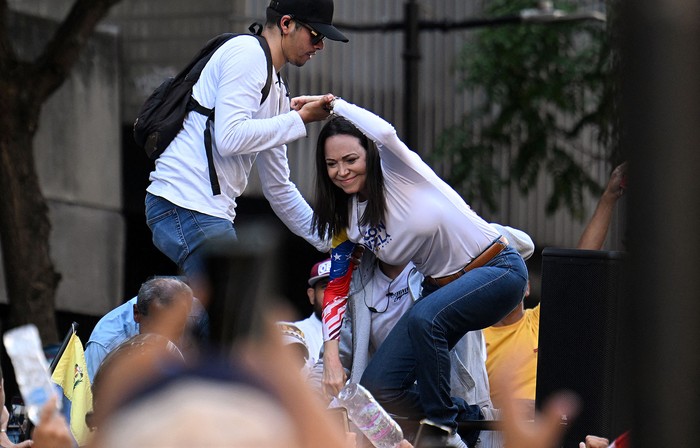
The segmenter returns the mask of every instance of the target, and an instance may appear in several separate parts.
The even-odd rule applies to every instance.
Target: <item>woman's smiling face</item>
[[[329,137],[326,141],[324,148],[327,173],[332,182],[347,194],[359,194],[361,199],[366,199],[365,193],[367,173],[366,172],[366,160],[367,152],[356,137],[349,135],[340,134]]]

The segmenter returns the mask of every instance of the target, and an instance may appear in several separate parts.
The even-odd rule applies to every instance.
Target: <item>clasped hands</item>
[[[329,93],[324,95],[308,95],[292,98],[290,105],[291,109],[297,111],[300,115],[305,124],[316,121],[321,121],[326,119],[332,114],[332,102],[335,98],[335,96]]]

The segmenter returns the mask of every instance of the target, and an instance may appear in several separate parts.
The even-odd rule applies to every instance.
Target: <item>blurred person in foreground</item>
[[[40,413],[40,422],[34,429],[32,433],[33,448],[74,448],[74,440],[67,422],[61,413],[56,408],[56,398],[50,398],[43,407]]]
[[[91,448],[133,446],[222,446],[254,448],[267,448],[273,446],[316,448],[326,447],[355,448],[355,440],[352,435],[340,433],[339,429],[310,397],[305,388],[290,391],[282,400],[287,403],[292,400],[296,408],[292,416],[293,422],[298,422],[302,426],[294,428],[280,410],[265,397],[244,389],[226,388],[224,383],[213,381],[210,386],[184,383],[185,388],[171,400],[165,393],[159,406],[158,397],[145,397],[111,417],[109,427],[90,444]],[[526,421],[521,409],[513,402],[513,376],[507,372],[496,379],[505,394],[501,425],[508,448],[557,448],[566,429],[562,422],[564,416],[570,420],[576,417],[579,405],[578,397],[564,391],[548,400],[542,413],[536,416],[535,421]],[[281,392],[287,387],[303,385],[299,377],[280,370],[294,364],[279,341],[279,334],[271,322],[268,337],[254,347],[260,353],[250,365],[253,369],[275,367],[269,377],[283,381]],[[51,399],[42,409],[41,422],[34,431],[34,448],[71,448],[72,440],[67,423],[55,409],[55,399]],[[404,440],[399,448],[412,448],[411,444]],[[253,403],[249,413],[239,407]],[[294,429],[307,433],[303,437],[295,436]],[[591,438],[586,448],[598,448]],[[243,397],[237,397],[232,391],[242,392]],[[195,395],[183,392],[203,393]]]
[[[277,278],[271,273],[273,260],[280,258],[272,235],[257,223],[248,234],[241,226],[242,239],[236,243],[215,244],[205,258],[207,277],[203,290],[195,292],[209,312],[212,338],[200,351],[200,356],[186,365],[168,362],[163,349],[149,350],[136,358],[128,356],[116,360],[105,370],[99,372],[98,384],[109,385],[96,393],[97,427],[93,447],[152,446],[200,446],[320,448],[332,447],[355,448],[354,434],[346,434],[341,426],[333,420],[305,383],[297,367],[293,354],[284,348],[276,322],[281,320],[281,309],[270,286]]]
[[[510,365],[506,364],[504,369],[500,370],[493,379],[493,383],[503,391],[503,397],[501,411],[501,422],[500,426],[505,438],[505,447],[510,448],[559,448],[567,427],[564,423],[575,419],[580,408],[580,399],[573,393],[566,391],[559,392],[546,401],[541,413],[535,413],[534,419],[527,410],[518,405],[515,394],[517,386],[514,367],[524,362],[516,355],[510,360]]]

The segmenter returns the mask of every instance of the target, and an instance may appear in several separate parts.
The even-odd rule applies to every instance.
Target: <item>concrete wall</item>
[[[57,296],[58,310],[97,315],[102,314],[122,300],[124,237],[121,191],[120,76],[117,34],[104,28],[91,38],[77,65],[64,85],[50,99],[43,108],[38,132],[34,144],[38,173],[43,191],[48,200],[52,225],[51,252],[56,268],[62,277]],[[14,14],[10,17],[10,35],[23,58],[33,58],[44,45],[55,25],[53,21]],[[0,271],[0,302],[7,301],[2,271]]]
[[[250,22],[263,20],[268,0],[203,0],[199,2],[188,0],[123,0],[113,8],[106,22],[119,27],[119,56],[123,62],[120,68],[121,77],[120,111],[117,116],[125,130],[125,147],[128,151],[129,127],[145,97],[164,77],[175,73],[210,37],[225,31],[245,32]],[[328,42],[325,49],[303,68],[288,67],[284,69],[292,95],[333,91],[382,115],[395,124],[399,135],[404,135],[403,110],[403,32],[346,32],[352,42],[348,44]],[[458,89],[453,67],[462,45],[473,36],[473,29],[446,33],[431,31],[420,35],[419,108],[421,112],[418,151],[427,155],[445,128],[454,124],[473,106],[474,93]],[[585,224],[572,218],[563,210],[550,217],[545,212],[545,199],[551,187],[549,175],[542,175],[536,187],[525,197],[513,189],[504,190],[500,197],[501,209],[495,213],[487,212],[476,197],[465,199],[487,219],[512,225],[528,232],[539,246],[574,246]],[[405,0],[340,0],[336,2],[335,21],[352,24],[396,22],[403,19]],[[311,199],[313,186],[313,146],[321,125],[311,124],[308,137],[289,144],[291,177],[305,197]],[[438,2],[419,0],[421,19],[436,21],[483,17],[480,6],[489,0],[442,0]],[[74,0],[8,0],[11,6],[43,15],[63,17]],[[606,249],[622,249],[624,204],[619,205]],[[143,188],[138,187],[133,197],[125,197],[126,207],[135,210],[136,221],[141,225]],[[610,168],[602,160],[583,160],[602,184],[607,180]],[[253,198],[261,196],[259,185],[254,174],[244,197]],[[601,4],[601,0],[578,0],[582,8],[593,8]],[[587,197],[588,213],[592,212],[598,198]],[[502,165],[508,166],[510,155],[505,154]]]
[[[138,108],[148,94],[167,75],[174,74],[209,37],[224,31],[245,32],[250,22],[263,20],[268,0],[207,0],[196,4],[185,0],[124,0],[114,8],[110,21],[119,25],[123,38],[124,72],[123,119],[126,124],[132,122]],[[403,60],[403,32],[347,32],[349,44],[327,41],[324,50],[302,68],[288,67],[284,69],[292,95],[334,92],[382,115],[395,125],[400,136],[405,135],[404,123]],[[419,144],[415,150],[422,154],[429,154],[444,129],[457,123],[474,106],[475,92],[460,90],[454,71],[455,60],[465,42],[472,38],[474,30],[457,30],[446,33],[427,30],[420,35],[419,102],[420,117]],[[519,227],[530,233],[539,245],[575,246],[586,222],[571,218],[565,210],[550,216],[545,213],[546,196],[551,188],[551,178],[543,174],[538,184],[525,197],[514,189],[505,189],[500,196],[500,211],[489,213],[477,198],[465,198],[475,209],[489,219]],[[357,25],[403,21],[405,0],[354,0],[336,2],[334,21]],[[313,147],[321,125],[315,123],[308,126],[308,137],[289,144],[289,157],[292,179],[307,199],[313,197]],[[438,2],[419,0],[421,19],[436,21],[483,17],[481,10],[482,1],[445,0]],[[583,142],[584,151],[579,155],[582,162],[601,183],[606,182],[611,168],[606,163],[589,155],[596,152],[595,143]],[[253,176],[244,196],[260,196],[262,192],[254,169]],[[615,223],[607,248],[620,248],[621,232]],[[579,0],[582,8],[595,8],[599,0]],[[597,198],[587,197],[588,214],[593,212]],[[511,155],[504,155],[503,166],[508,166]]]

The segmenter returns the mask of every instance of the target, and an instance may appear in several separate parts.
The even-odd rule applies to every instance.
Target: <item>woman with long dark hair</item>
[[[351,252],[356,244],[370,250],[382,261],[391,265],[400,265],[412,261],[425,278],[422,296],[399,321],[374,355],[360,381],[388,411],[412,418],[426,418],[452,429],[451,443],[455,446],[466,446],[456,433],[458,419],[480,418],[466,402],[451,396],[449,383],[450,365],[449,351],[465,333],[490,326],[511,311],[522,299],[527,280],[526,266],[520,255],[496,229],[475,213],[457,193],[399,139],[392,125],[373,113],[331,95],[320,98],[329,102],[334,117],[321,129],[316,150],[316,200],[313,224],[320,238],[333,238],[331,278],[324,297],[324,390],[333,396],[343,387],[346,378],[338,357],[338,334],[346,302],[351,272]]]

